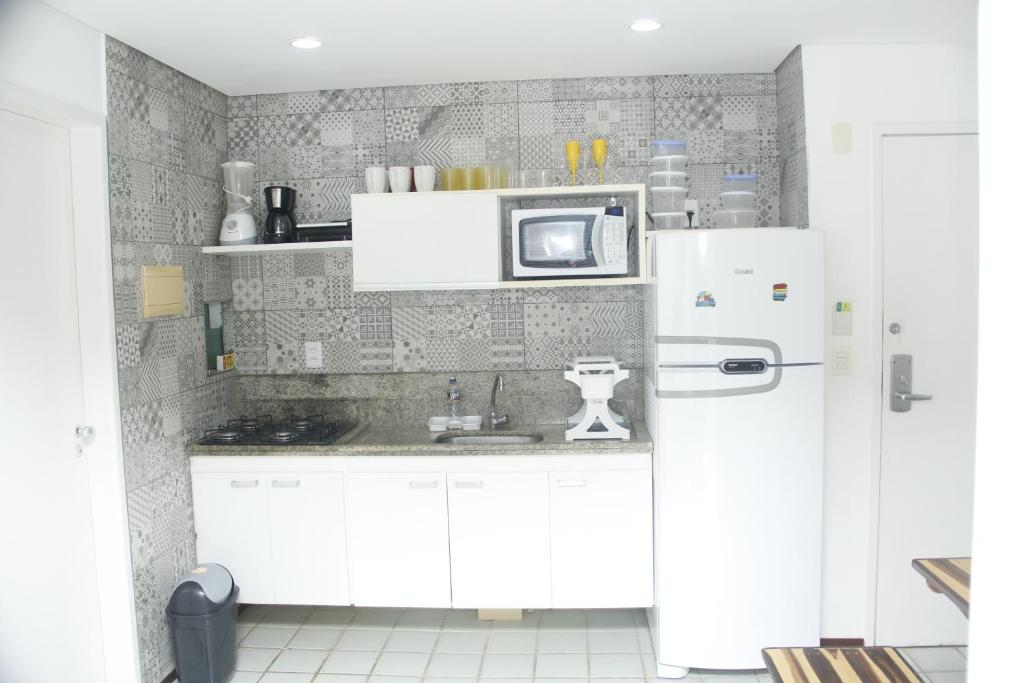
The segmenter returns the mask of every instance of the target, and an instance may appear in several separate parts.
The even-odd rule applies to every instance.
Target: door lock
[[[889,329],[890,333],[894,335],[900,334],[902,330],[901,324],[897,322],[890,323]]]
[[[913,401],[921,401],[932,400],[932,394],[918,394],[912,393],[913,373],[912,356],[909,354],[892,354],[890,365],[890,409],[894,412],[907,412],[911,410]]]

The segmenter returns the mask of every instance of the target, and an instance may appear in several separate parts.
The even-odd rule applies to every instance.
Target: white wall
[[[1019,223],[1014,202],[1006,202],[1004,197],[1020,195],[1018,163],[1024,152],[1024,142],[1019,133],[1019,93],[1006,85],[1014,82],[1024,54],[1018,30],[1024,18],[1021,4],[987,0],[981,3],[979,22],[980,93],[980,156],[981,170],[980,245],[981,273],[979,387],[970,635],[969,681],[980,683],[999,680],[1020,666],[1020,617],[1024,612],[1024,591],[1019,590],[1020,568],[1024,563],[1024,538],[1019,527],[1024,517],[1024,498],[1019,490],[1024,477],[1024,443],[1020,429],[1020,387],[1024,382],[1024,368],[1019,363],[1005,364],[1003,359],[1017,355],[1024,328],[1021,316],[1005,314],[1018,308],[1022,289],[1019,278],[1024,239],[1021,229],[1006,229]]]
[[[870,637],[868,611],[871,505],[871,464],[877,452],[876,417],[879,398],[880,370],[876,275],[873,132],[876,123],[968,122],[977,120],[975,45],[883,45],[803,46],[803,63],[809,185],[809,227],[826,232],[826,301],[849,300],[854,304],[854,336],[832,338],[832,343],[852,348],[852,371],[848,376],[826,377],[826,427],[825,522],[823,577],[823,637]],[[832,154],[832,123],[852,123],[854,148],[850,154]]]
[[[36,0],[1,0],[0,5],[0,79],[35,92],[92,112],[105,113],[104,38],[103,34]]]

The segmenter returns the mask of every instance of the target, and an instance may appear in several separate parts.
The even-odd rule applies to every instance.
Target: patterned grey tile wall
[[[808,208],[808,174],[806,148],[805,116],[801,49],[798,45],[776,69],[778,125],[778,144],[780,164],[781,224],[807,228],[809,223]]]
[[[689,142],[692,158],[691,197],[698,199],[708,222],[717,206],[722,174],[749,170],[762,174],[758,198],[759,226],[780,224],[778,132],[775,73],[763,74],[709,74],[456,83],[273,94],[229,98],[229,157],[257,163],[260,189],[271,183],[286,183],[298,189],[297,218],[301,221],[348,217],[350,193],[363,191],[363,170],[370,165],[423,163],[438,166],[501,163],[514,168],[562,170],[565,140],[576,137],[586,143],[598,136],[609,140],[609,182],[643,182],[650,169],[650,141],[659,137],[681,137]],[[584,154],[580,182],[592,182],[597,175],[591,159]]]
[[[206,377],[202,303],[231,297],[231,273],[226,259],[201,256],[201,244],[215,244],[223,207],[219,164],[227,158],[228,100],[224,95],[109,37],[107,47],[109,176],[112,247],[112,265],[124,461],[140,655],[144,681],[161,681],[173,667],[170,636],[163,610],[173,585],[195,562],[194,530],[186,444],[198,437],[204,427],[225,420],[231,380]],[[182,265],[187,295],[184,316],[143,320],[140,270],[143,265]]]

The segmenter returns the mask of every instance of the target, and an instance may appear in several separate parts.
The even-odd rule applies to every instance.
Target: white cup
[[[392,167],[388,169],[388,175],[392,192],[408,192],[411,190],[412,176],[412,169],[407,166],[401,166],[397,167]]]
[[[436,176],[436,170],[433,166],[427,165],[420,165],[414,167],[414,173],[416,192],[430,192],[434,191]]]
[[[388,175],[385,167],[367,167],[365,170],[365,177],[366,191],[369,193],[382,193],[387,191],[388,187]]]

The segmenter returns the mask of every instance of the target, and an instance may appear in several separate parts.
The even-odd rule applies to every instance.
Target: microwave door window
[[[596,266],[591,242],[594,220],[594,216],[568,216],[558,220],[544,219],[528,219],[523,221],[520,227],[520,261],[523,266],[544,268]]]

